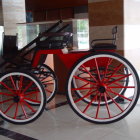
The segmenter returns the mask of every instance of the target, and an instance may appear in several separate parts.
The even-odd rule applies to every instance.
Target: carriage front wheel
[[[10,72],[7,72],[0,75],[0,116],[5,120],[15,124],[26,124],[31,122],[37,119],[42,113],[45,107],[46,103],[46,96],[44,88],[40,81],[33,75],[27,72],[19,71],[14,71]],[[38,106],[34,106],[31,104],[29,104],[33,102],[33,103],[37,103],[39,104]],[[37,95],[37,97],[35,96],[33,95]]]
[[[90,122],[97,123],[111,123],[119,120],[123,118],[130,113],[136,104],[139,96],[139,79],[138,75],[136,71],[130,62],[121,56],[117,54],[109,52],[99,52],[101,53],[92,54],[85,57],[79,60],[72,69],[69,76],[67,83],[67,98],[70,105],[74,112],[82,118]],[[122,95],[122,90],[125,91]],[[126,78],[128,83],[126,85]],[[73,80],[75,85],[73,87]],[[80,97],[78,94],[76,93],[80,93]],[[119,101],[123,99],[123,102]],[[127,73],[126,71],[127,68]]]

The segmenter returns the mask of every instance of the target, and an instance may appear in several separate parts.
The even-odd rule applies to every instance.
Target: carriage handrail
[[[113,26],[112,33],[112,38],[102,39],[96,39],[92,40],[90,45],[92,46],[94,42],[100,41],[104,41],[111,40],[113,42],[111,43],[115,45],[116,43],[117,34],[118,28],[116,25],[114,28]]]

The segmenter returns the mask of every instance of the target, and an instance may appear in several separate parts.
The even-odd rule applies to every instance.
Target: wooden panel
[[[54,69],[56,76],[57,74],[58,82],[58,93],[65,94],[67,93],[65,93],[67,78],[68,74],[68,70],[60,59],[57,55],[54,55]]]
[[[46,9],[44,10],[49,9],[53,9],[62,8],[73,7],[77,6],[88,5],[88,0],[50,0],[52,1],[48,0],[26,0],[26,9],[29,10],[41,10]]]
[[[64,8],[66,9],[61,9],[60,12],[62,20],[63,19],[74,18],[74,9],[72,8]]]
[[[48,10],[47,13],[47,20],[55,20],[60,19],[60,10],[58,9],[54,10]]]
[[[90,26],[101,26],[110,25],[123,24],[123,0],[113,0],[113,1],[97,2],[89,3],[89,20]]]
[[[33,12],[33,18],[34,22],[41,21],[45,21],[46,19],[46,11],[37,11]]]

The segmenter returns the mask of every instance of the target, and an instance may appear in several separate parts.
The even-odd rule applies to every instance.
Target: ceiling
[[[37,11],[49,9],[56,9],[60,8],[73,7],[79,6],[88,5],[88,0],[26,0],[26,9],[28,10],[32,10]]]

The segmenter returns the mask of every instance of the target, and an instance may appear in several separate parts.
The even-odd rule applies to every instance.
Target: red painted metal
[[[111,117],[111,113],[110,115],[109,107],[107,102],[107,98],[106,93],[104,93],[104,97],[107,110],[109,117],[110,119]]]
[[[91,105],[96,99],[97,97],[97,93],[96,95],[90,102],[86,107],[83,112],[84,114],[86,112]]]
[[[63,53],[61,49],[54,49],[52,50],[39,50],[36,54],[32,64],[32,67],[36,67],[39,63],[39,62],[41,55],[46,54],[46,55],[49,54],[56,54],[63,63],[67,68],[68,69],[69,69],[81,58],[94,52],[89,50],[83,51],[75,51],[71,52],[64,54],[66,53]],[[98,58],[98,66],[105,66],[108,61],[108,58]],[[85,66],[94,66],[95,64],[95,60],[90,60],[92,61],[88,61],[86,64],[85,62]],[[112,51],[114,50],[109,50]]]
[[[86,95],[74,101],[76,103],[84,99],[85,98],[86,98],[91,95],[91,94],[95,92],[96,91],[89,91]]]
[[[26,119],[28,118],[27,114],[23,105],[23,102],[20,102],[22,110]]]
[[[16,104],[16,109],[14,117],[15,120],[17,118],[18,110],[18,105],[19,103]]]
[[[113,76],[123,65],[124,64],[119,64],[121,65],[117,66],[113,73],[112,72],[111,76],[108,77],[108,80],[105,81],[108,82]]]
[[[116,82],[128,77],[132,75],[133,74],[129,74],[127,75],[122,77],[113,81],[106,85],[110,85]]]
[[[0,101],[0,105],[1,103],[5,103],[13,100],[14,99],[8,99],[6,100],[5,100],[1,102]]]
[[[38,65],[41,55],[46,54],[56,54],[68,69],[70,69],[75,63],[76,62],[81,58],[91,53],[92,52],[87,51],[83,52],[82,50],[82,52],[80,51],[72,52],[65,54],[61,51],[63,50],[57,49],[55,50],[40,50],[37,52],[33,62],[32,66],[35,67]]]
[[[10,104],[9,106],[4,113],[6,114],[13,106],[15,103]]]
[[[106,90],[114,94],[115,95],[119,96],[129,101],[132,101],[132,99],[130,99],[121,94],[115,92],[110,89],[111,90]]]
[[[98,82],[94,76],[88,71],[84,65],[81,66],[84,68],[85,72],[87,72],[90,76],[91,77],[97,82]]]
[[[7,90],[14,94],[16,93],[4,83],[2,82],[0,82],[1,86],[2,85],[7,89],[9,89]]]
[[[24,93],[30,88],[33,83],[32,80],[27,86],[22,93]]]
[[[110,98],[116,105],[123,113],[124,111],[118,104],[108,93],[107,91],[106,93]]]
[[[24,103],[32,112],[36,112],[36,110],[33,110],[35,109],[31,107],[28,103],[24,101]]]
[[[10,79],[12,83],[15,90],[16,92],[16,85],[15,84],[12,76],[10,76]]]
[[[28,96],[31,95],[36,94],[40,91],[32,91],[27,93],[23,96]]]
[[[15,97],[14,96],[13,94],[3,93],[5,92],[0,92],[0,95],[11,96]]]
[[[96,117],[95,117],[97,120],[98,116],[100,107],[101,97],[101,93],[98,94],[100,94],[99,98],[100,98],[98,101],[98,106],[96,112]]]
[[[89,81],[77,76],[74,76],[74,78],[78,79],[85,82],[90,83],[92,85],[97,85],[97,84],[90,81]]]

